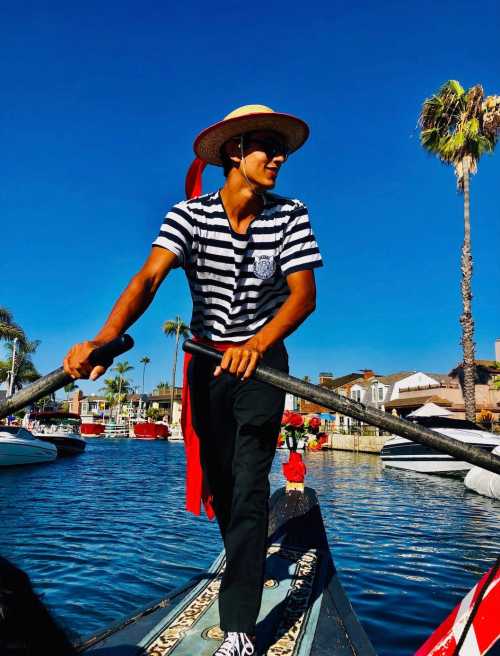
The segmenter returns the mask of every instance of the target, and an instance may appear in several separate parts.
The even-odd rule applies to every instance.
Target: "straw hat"
[[[269,130],[277,132],[283,137],[290,152],[294,152],[303,145],[309,135],[309,128],[304,121],[291,115],[275,112],[269,107],[261,105],[247,105],[238,108],[231,112],[221,121],[207,128],[199,134],[194,143],[194,150],[198,158],[207,163],[222,166],[220,155],[220,149],[225,142],[234,137],[247,132],[261,130]]]

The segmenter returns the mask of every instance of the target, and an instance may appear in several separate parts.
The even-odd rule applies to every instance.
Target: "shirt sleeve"
[[[193,238],[193,222],[189,212],[183,203],[181,203],[173,206],[171,210],[167,213],[162,224],[158,237],[153,242],[153,246],[158,246],[166,249],[175,254],[179,261],[180,266],[185,267],[190,255]]]
[[[280,256],[280,266],[282,271],[285,276],[298,271],[316,268],[323,266],[323,262],[310,222],[307,209],[304,205],[300,204],[291,217],[285,229],[283,244]]]

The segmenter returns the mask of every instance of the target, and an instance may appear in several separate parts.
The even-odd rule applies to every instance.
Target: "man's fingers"
[[[214,376],[216,377],[220,375],[222,371],[221,366],[217,366],[214,372]]]
[[[239,349],[234,349],[231,362],[229,369],[229,372],[234,375],[237,373],[238,368],[242,355],[243,355],[241,350]]]
[[[250,357],[251,357],[251,352],[243,349],[242,353],[236,373],[237,376],[240,377],[244,374],[248,365]]]
[[[106,368],[102,366],[99,365],[94,367],[91,372],[89,378],[93,381],[100,377],[106,370]]]
[[[253,351],[250,357],[250,360],[247,367],[245,372],[241,380],[246,380],[251,377],[255,370],[259,360],[260,360],[260,355],[257,351]]]

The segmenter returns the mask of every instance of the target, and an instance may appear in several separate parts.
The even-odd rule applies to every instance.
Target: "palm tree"
[[[69,401],[70,393],[75,390],[78,389],[78,385],[73,381],[71,381],[71,382],[64,386],[64,390],[66,393],[66,401],[69,412]]]
[[[4,382],[8,380],[9,391],[12,393],[22,388],[24,384],[33,382],[38,379],[40,375],[32,361],[32,354],[35,353],[40,343],[38,340],[28,341],[24,335],[24,340],[17,342],[8,342],[5,346],[7,354],[7,359],[0,362],[0,382]]]
[[[122,387],[124,390],[124,394],[130,391],[130,379],[124,378],[124,374],[134,369],[134,367],[127,362],[129,361],[124,361],[122,362],[117,362],[113,369],[115,371],[118,373],[118,403],[117,422],[120,415],[121,410],[122,396]]]
[[[142,383],[142,393],[144,396],[144,391],[145,371],[146,367],[151,361],[149,357],[148,356],[144,356],[139,362],[143,364]]]
[[[14,322],[12,313],[6,307],[0,307],[0,340],[12,341],[17,338],[21,344],[22,343],[26,342],[26,337],[24,332],[20,326]]]
[[[172,374],[171,394],[170,403],[170,422],[172,422],[173,414],[173,408],[175,384],[176,370],[178,352],[179,338],[181,337],[188,337],[190,333],[189,327],[182,321],[181,317],[177,316],[174,320],[166,320],[162,328],[166,336],[175,336],[175,347]]]
[[[168,391],[169,387],[168,383],[164,381],[159,381],[154,390],[158,395],[164,394]]]
[[[483,154],[493,152],[497,141],[500,127],[500,97],[496,96],[485,98],[482,86],[478,85],[465,89],[455,80],[448,80],[436,94],[424,101],[419,118],[421,144],[424,149],[437,156],[440,161],[453,166],[457,179],[458,191],[464,194],[464,237],[461,260],[462,281],[461,286],[463,309],[461,317],[464,379],[464,399],[467,419],[475,422],[474,349],[474,325],[471,306],[472,294],[471,288],[472,266],[470,224],[470,174],[476,174],[479,160]]]

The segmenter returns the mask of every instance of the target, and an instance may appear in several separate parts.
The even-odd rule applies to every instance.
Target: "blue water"
[[[184,458],[182,444],[92,438],[84,454],[42,465],[0,471],[0,551],[29,574],[37,591],[70,632],[85,637],[161,597],[209,565],[221,548],[216,524],[189,515],[183,511]],[[461,481],[382,469],[378,456],[341,452],[307,453],[308,483],[317,490],[334,559],[352,604],[380,656],[406,656],[414,652],[493,562],[500,550],[500,502],[484,498],[466,490]],[[273,488],[281,485],[281,463],[286,453],[277,453],[271,480]]]

